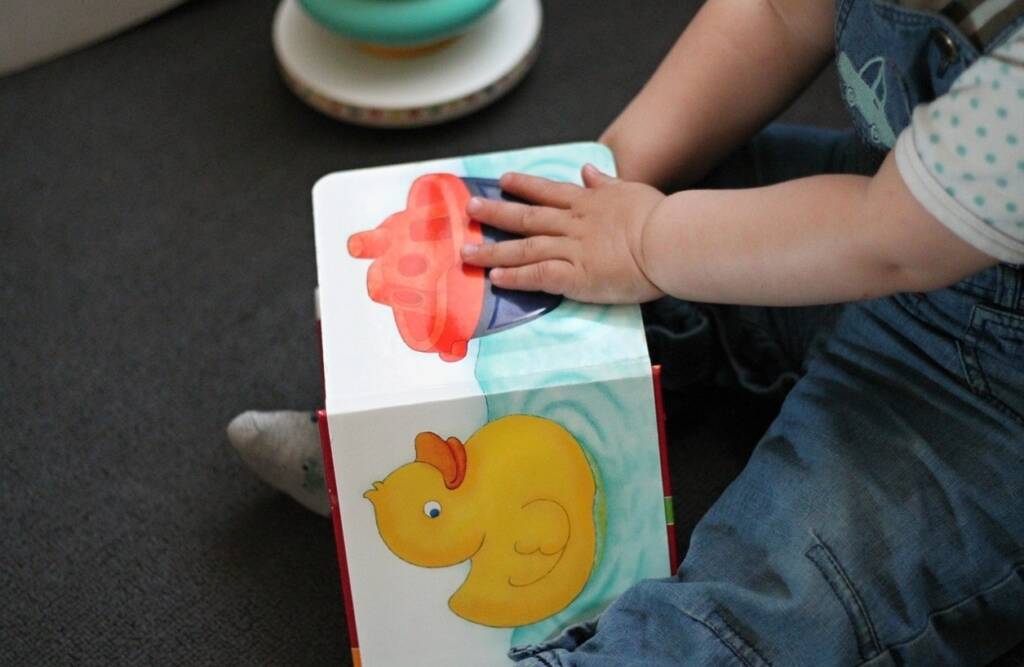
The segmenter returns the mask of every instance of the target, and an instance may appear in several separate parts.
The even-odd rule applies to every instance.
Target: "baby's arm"
[[[664,292],[686,299],[724,303],[795,305],[849,301],[911,291],[922,292],[943,287],[995,263],[994,259],[956,236],[932,217],[906,188],[891,153],[875,176],[821,175],[748,190],[694,190],[677,193],[663,200],[645,225],[639,251],[646,276]]]
[[[777,305],[792,305],[849,301],[905,291],[925,291],[944,286],[995,263],[992,258],[959,238],[932,217],[906,188],[890,155],[876,176],[823,175],[747,190],[688,190],[667,197],[649,186],[612,178],[589,167],[584,170],[585,188],[519,174],[505,175],[502,188],[539,205],[473,199],[468,209],[475,218],[528,238],[464,248],[463,257],[467,263],[498,268],[491,271],[491,282],[503,288],[547,291],[594,302],[635,302],[653,299],[664,293],[693,301]]]
[[[620,178],[660,186],[691,184],[783,109],[807,85],[833,54],[833,0],[710,0],[700,10],[643,89],[600,138],[615,151]]]
[[[1019,27],[993,52],[983,56],[957,77],[947,94],[915,108],[910,125],[902,131],[894,148],[875,177],[818,176],[764,188],[729,192],[691,191],[669,196],[650,217],[642,244],[645,272],[663,290],[692,299],[770,304],[791,304],[858,299],[902,291],[926,291],[948,285],[997,261],[1024,264],[1024,141],[1019,120],[1024,109],[1024,27]]]
[[[918,108],[876,176],[822,175],[749,190],[689,190],[666,197],[649,185],[613,179],[591,168],[583,171],[586,188],[515,174],[503,177],[503,188],[538,205],[472,201],[472,216],[530,238],[464,250],[465,261],[501,269],[490,272],[492,281],[500,287],[546,290],[582,300],[612,302],[648,300],[664,293],[699,301],[787,305],[855,300],[904,291],[924,291],[943,287],[997,262],[1024,263],[1024,140],[1019,127],[1020,110],[1024,108],[1024,28],[1020,28],[993,53],[981,58],[959,75],[948,94]]]

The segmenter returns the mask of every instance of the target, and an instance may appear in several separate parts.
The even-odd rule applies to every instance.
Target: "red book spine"
[[[354,667],[361,667],[358,637],[350,588],[350,582],[337,488],[328,421],[326,410],[320,409],[317,413],[323,460],[325,479],[331,510],[337,557],[341,581],[341,585],[350,645]],[[322,351],[322,330],[318,320],[317,329]],[[321,369],[323,374],[323,364],[321,355]]]
[[[661,384],[661,368],[658,364],[652,367],[656,414],[661,460],[662,478],[670,564],[673,573],[679,568],[679,558],[676,539],[672,490],[668,454],[668,444],[666,431],[664,407]]]

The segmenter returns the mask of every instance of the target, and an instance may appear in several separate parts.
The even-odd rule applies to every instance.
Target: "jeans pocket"
[[[962,340],[957,343],[966,380],[974,393],[990,402],[1006,414],[1019,422],[1024,424],[1024,313],[1009,311],[986,305],[979,304],[972,309],[970,324]]]

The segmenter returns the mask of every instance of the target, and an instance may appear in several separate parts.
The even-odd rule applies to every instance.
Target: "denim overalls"
[[[1001,264],[946,289],[837,306],[798,308],[707,307],[666,299],[644,307],[652,358],[663,365],[664,385],[675,389],[726,380],[758,393],[786,395],[781,411],[740,475],[695,528],[685,560],[674,578],[643,582],[624,594],[597,621],[575,627],[543,646],[517,647],[509,655],[521,665],[590,667],[706,665],[768,666],[883,665],[985,665],[1024,640],[1024,272]],[[843,132],[787,127],[770,127],[709,177],[706,187],[747,187],[819,173],[873,173],[909,120],[913,107],[943,94],[979,53],[948,20],[876,0],[837,0],[836,63],[857,131]]]

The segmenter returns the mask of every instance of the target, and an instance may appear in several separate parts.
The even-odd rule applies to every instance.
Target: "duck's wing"
[[[542,498],[531,500],[524,504],[516,514],[512,527],[515,540],[512,547],[517,557],[511,559],[508,584],[515,587],[523,587],[535,584],[552,572],[557,565],[572,537],[572,528],[569,514],[558,501]]]
[[[575,525],[566,507],[552,499],[542,498],[528,501],[506,516],[500,529],[489,532],[481,549],[473,559],[469,575],[463,585],[449,600],[449,606],[456,615],[476,623],[496,627],[514,627],[537,622],[562,610],[576,597],[589,578],[594,552],[594,532],[585,525]]]

